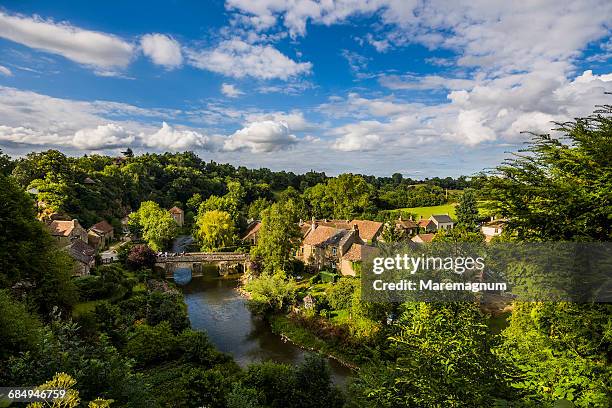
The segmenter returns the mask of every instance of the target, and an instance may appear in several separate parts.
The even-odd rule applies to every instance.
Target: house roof
[[[428,233],[424,234],[419,234],[413,237],[412,240],[414,242],[432,242],[433,238],[434,238],[435,234],[431,233]]]
[[[89,177],[86,177],[83,182],[86,184],[95,184],[95,181]]]
[[[111,224],[110,224],[105,220],[103,220],[93,225],[90,229],[96,231],[96,232],[100,232],[104,234],[112,232],[114,229]]]
[[[426,227],[432,222],[430,219],[422,219],[418,221],[418,226],[425,228]]]
[[[175,206],[169,210],[170,213],[175,214],[181,214],[185,212],[181,209]]]
[[[381,232],[383,228],[383,223],[374,221],[364,220],[359,220],[355,219],[350,222],[351,228],[356,224],[359,230],[359,235],[362,239],[367,240],[371,240],[377,236]]]
[[[62,220],[54,220],[47,224],[50,231],[53,236],[66,236],[64,237],[70,236],[75,227],[79,225],[77,220],[72,220],[68,221]]]
[[[309,245],[318,245],[323,243],[327,241],[331,238],[343,231],[332,227],[324,226],[317,226],[314,230],[310,230],[304,239],[303,243]]]
[[[245,234],[242,239],[242,240],[246,240],[257,233],[261,227],[261,225],[262,225],[260,221],[254,221],[249,226]]]
[[[75,239],[68,248],[68,252],[71,257],[76,260],[82,263],[88,264],[94,259],[95,249],[79,239]]]
[[[397,226],[408,229],[409,228],[416,228],[418,225],[412,220],[404,220],[400,218],[396,222],[396,226]]]
[[[372,246],[353,243],[349,249],[342,257],[343,259],[354,262],[361,261],[366,257],[378,251],[377,247],[372,247]]]
[[[352,227],[351,223],[347,220],[327,219],[323,219],[319,220],[314,220],[318,226],[323,226],[330,227],[338,229],[351,229]],[[313,221],[305,221],[303,225],[311,226]]]
[[[447,214],[442,214],[444,215],[431,215],[430,219],[434,220],[437,223],[452,223],[453,221],[451,217]]]

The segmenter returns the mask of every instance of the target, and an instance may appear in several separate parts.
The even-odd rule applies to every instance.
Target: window
[[[332,254],[335,256],[337,253],[337,249],[336,247],[332,247]]]

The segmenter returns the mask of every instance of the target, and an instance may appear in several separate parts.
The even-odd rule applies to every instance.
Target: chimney
[[[314,231],[317,227],[317,222],[314,216],[313,215],[311,222],[311,231]]]
[[[409,218],[411,222],[412,220],[413,222],[413,217],[411,214]]]
[[[303,221],[300,217],[299,222],[299,224],[297,225],[302,226],[303,225]]]
[[[401,222],[402,221],[402,217],[400,213],[398,220],[399,221]]]
[[[353,231],[356,238],[359,238],[360,237],[359,233],[359,229],[357,224],[354,224],[353,227]]]

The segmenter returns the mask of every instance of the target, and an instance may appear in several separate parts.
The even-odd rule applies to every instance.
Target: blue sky
[[[99,153],[114,154],[130,145],[136,152],[193,150],[206,160],[303,172],[311,169],[336,174],[347,171],[383,175],[399,172],[414,178],[468,174],[493,166],[522,145],[526,137],[521,131],[549,131],[551,123],[590,113],[596,104],[611,102],[604,92],[612,90],[612,3],[603,0],[516,2],[489,1],[349,0],[334,1],[292,0],[221,0],[211,1],[84,2],[80,1],[6,1],[0,7],[0,148],[13,156],[54,147],[72,155]]]

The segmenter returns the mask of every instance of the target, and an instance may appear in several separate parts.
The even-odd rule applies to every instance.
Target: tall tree
[[[153,250],[159,251],[165,248],[177,234],[178,226],[168,211],[161,208],[157,203],[150,201],[144,201],[141,205],[138,211],[130,214],[129,219],[130,230],[139,232]]]
[[[233,245],[236,239],[235,232],[235,227],[232,219],[229,213],[217,210],[207,211],[197,217],[195,233],[196,239],[200,242],[202,251],[215,251]]]
[[[478,229],[478,207],[475,192],[471,189],[466,189],[461,196],[455,211],[457,217],[458,225],[469,231],[476,232]]]
[[[250,251],[253,256],[262,260],[265,271],[272,273],[284,273],[289,271],[295,252],[299,244],[300,232],[297,223],[297,217],[293,200],[274,204],[262,212],[262,223],[259,234],[259,239],[257,243]]]

